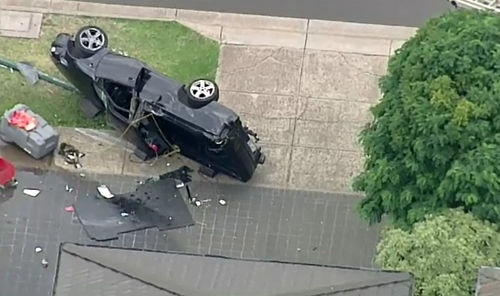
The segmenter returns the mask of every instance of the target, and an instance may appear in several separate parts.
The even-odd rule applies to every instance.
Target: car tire
[[[86,26],[79,29],[75,35],[74,42],[74,54],[76,58],[87,58],[93,55],[102,49],[107,48],[108,46],[108,36],[104,30],[96,26]]]
[[[219,89],[217,84],[213,81],[209,79],[196,79],[191,83],[187,86],[186,90],[188,98],[188,103],[194,108],[200,108],[214,101],[218,101],[219,97]]]

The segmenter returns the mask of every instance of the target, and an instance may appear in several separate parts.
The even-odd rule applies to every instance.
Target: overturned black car
[[[50,49],[52,61],[66,78],[77,87],[84,97],[81,102],[82,110],[91,118],[104,111],[109,124],[123,132],[125,138],[136,146],[135,154],[144,161],[177,151],[201,164],[200,172],[212,176],[220,172],[245,182],[250,180],[257,166],[264,163],[265,157],[257,143],[258,139],[257,135],[242,124],[238,115],[230,109],[218,103],[219,90],[215,82],[207,79],[198,79],[185,86],[157,72],[144,63],[136,59],[116,53],[108,49],[108,37],[102,29],[94,26],[88,26],[80,29],[75,35],[60,33],[53,42]]]

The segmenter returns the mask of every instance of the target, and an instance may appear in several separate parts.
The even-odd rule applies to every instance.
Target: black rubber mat
[[[110,199],[105,199],[97,194],[94,196],[78,197],[74,206],[76,215],[90,238],[97,241],[103,241],[117,239],[120,234],[156,227],[160,230],[168,230],[191,226],[195,224],[191,214],[181,192],[176,187],[176,183],[174,179],[162,179],[160,180],[150,180],[138,186],[134,192],[117,195]]]

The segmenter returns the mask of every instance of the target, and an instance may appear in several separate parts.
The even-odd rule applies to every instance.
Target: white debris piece
[[[43,268],[47,268],[48,266],[48,261],[46,259],[42,259],[42,263],[41,261]]]
[[[128,213],[124,212],[122,212],[121,215],[123,217],[127,217],[130,215]]]
[[[227,203],[227,201],[223,199],[219,199],[219,204],[222,205],[226,205]]]
[[[65,188],[67,192],[71,193],[73,190],[70,186],[69,188],[69,184],[68,186],[67,184]]]
[[[107,199],[110,199],[114,197],[114,195],[109,189],[106,185],[101,185],[96,188],[101,196]]]
[[[41,247],[35,247],[34,252],[37,253],[41,253],[43,251]]]
[[[32,197],[36,197],[40,194],[40,190],[34,189],[24,189],[23,192],[26,195]]]
[[[179,188],[177,189],[182,188],[186,185],[185,184],[181,182],[177,184],[176,183],[176,188]]]
[[[197,200],[194,202],[197,207],[201,206],[202,202],[199,200]]]

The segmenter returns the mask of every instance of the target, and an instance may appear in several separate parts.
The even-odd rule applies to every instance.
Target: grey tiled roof
[[[476,290],[476,296],[496,296],[500,295],[500,268],[496,267],[480,267],[479,271]]]
[[[134,295],[163,296],[169,295],[188,296],[307,296],[324,295],[347,296],[373,296],[377,295],[390,296],[411,296],[413,278],[410,274],[358,269],[248,260],[186,254],[153,252],[101,247],[94,247],[66,244],[61,247],[61,251],[54,291],[57,296],[68,296],[91,295],[95,296]]]

